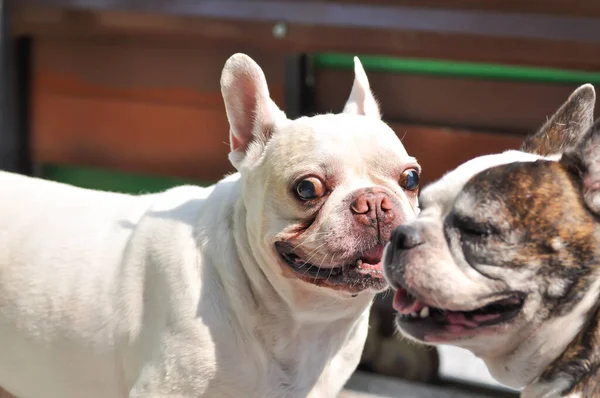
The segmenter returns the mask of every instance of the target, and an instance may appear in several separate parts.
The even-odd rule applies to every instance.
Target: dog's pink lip
[[[500,323],[489,326],[479,327],[474,327],[458,324],[446,325],[444,332],[430,333],[424,334],[422,339],[424,342],[434,344],[451,343],[455,341],[478,336],[494,334],[500,329],[506,326],[506,324]]]
[[[370,281],[369,284],[373,284],[382,289],[387,285],[387,281],[382,285],[384,280],[383,273],[383,263],[382,259],[385,245],[381,244],[377,244],[364,251],[357,253],[360,257],[356,257],[352,260],[348,260],[339,265],[316,265],[305,261],[293,251],[298,248],[289,242],[279,241],[275,243],[275,248],[283,262],[287,264],[297,275],[304,279],[308,279],[313,283],[322,283],[318,280],[324,280],[329,283],[336,284],[354,284],[353,280]]]

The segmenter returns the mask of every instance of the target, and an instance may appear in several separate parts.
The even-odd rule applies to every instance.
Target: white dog
[[[356,59],[354,86],[344,112],[289,120],[270,98],[265,78],[257,63],[239,53],[226,62],[220,82],[230,124],[231,162],[239,172],[208,188],[185,186],[154,195],[136,196],[98,192],[0,172],[0,386],[19,398],[168,397],[335,397],[358,364],[367,332],[368,312],[374,295],[387,287],[381,268],[382,247],[395,227],[416,215],[419,165],[408,155],[394,132],[382,121],[362,66]]]

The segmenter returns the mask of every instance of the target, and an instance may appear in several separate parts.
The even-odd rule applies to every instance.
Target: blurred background
[[[322,112],[340,112],[349,93],[353,79],[352,56],[359,55],[385,118],[423,168],[423,184],[431,181],[464,161],[478,155],[518,147],[523,135],[537,129],[580,83],[600,83],[600,3],[594,0],[419,0],[328,0],[210,0],[2,0],[0,46],[0,122],[0,168],[90,188],[135,193],[154,192],[184,183],[211,184],[233,169],[228,162],[228,125],[219,88],[220,73],[226,59],[235,52],[245,52],[255,59],[265,72],[273,99],[291,118]],[[481,396],[514,396],[494,383],[480,361],[463,351],[446,347],[437,350],[420,348],[395,336],[389,295],[378,298],[372,318],[372,326],[360,371],[350,382],[350,388],[376,391],[383,396],[443,397],[464,385]],[[384,382],[372,384],[373,377],[384,377],[390,388],[386,394]],[[416,383],[427,383],[438,390],[422,389]]]

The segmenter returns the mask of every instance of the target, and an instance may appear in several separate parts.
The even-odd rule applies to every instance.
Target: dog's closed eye
[[[468,216],[458,214],[454,214],[451,218],[451,226],[459,231],[461,235],[465,235],[473,237],[484,237],[496,234],[499,232],[495,226],[488,222],[480,222]]]

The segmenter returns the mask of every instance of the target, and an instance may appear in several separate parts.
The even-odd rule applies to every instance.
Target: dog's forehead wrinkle
[[[486,264],[474,264],[474,267],[493,278],[503,281],[509,289],[516,291],[526,292],[534,292],[540,289],[534,278],[536,271],[536,267],[517,268],[501,267],[491,262]]]
[[[287,124],[269,143],[265,163],[275,162],[282,165],[278,173],[285,174],[281,180],[290,180],[297,175],[314,173],[322,177],[335,179],[336,185],[349,181],[360,186],[397,184],[400,175],[405,168],[412,167],[420,169],[415,158],[408,155],[395,133],[384,123],[377,119],[356,115],[336,115],[330,114],[316,116],[312,118],[301,118]],[[360,182],[368,179],[367,185]],[[314,119],[321,120],[317,124]]]
[[[334,149],[339,148],[338,152],[343,152],[345,148],[353,147],[359,149],[361,153],[372,150],[378,151],[384,148],[388,148],[398,155],[408,158],[408,154],[393,130],[386,124],[378,119],[360,115],[346,114],[326,114],[324,115],[319,115],[309,119],[306,118],[300,119],[289,125],[288,129],[293,131],[298,127],[302,129],[310,128],[314,133],[314,138],[320,146],[327,147]]]
[[[421,195],[422,199],[421,202],[428,206],[436,204],[443,204],[443,207],[448,208],[449,204],[453,202],[457,196],[463,189],[467,182],[478,174],[496,166],[519,162],[532,162],[542,159],[554,159],[519,151],[508,151],[503,153],[483,156],[471,160],[461,165],[424,189]]]

